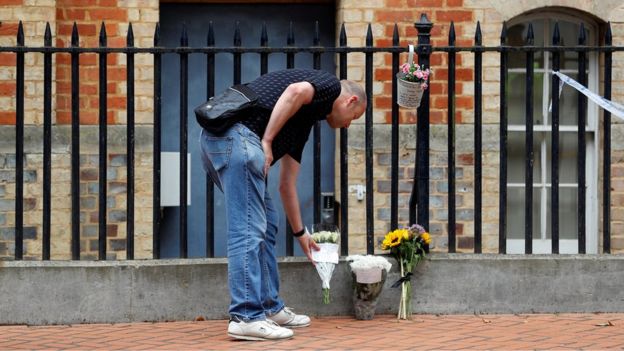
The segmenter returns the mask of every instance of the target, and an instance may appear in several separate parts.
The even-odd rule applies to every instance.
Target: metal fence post
[[[429,102],[429,90],[425,90],[421,102],[420,106],[417,111],[417,141],[416,162],[414,184],[410,201],[410,223],[418,223],[426,228],[429,227],[429,152],[429,129],[430,125],[429,116],[430,109]],[[427,68],[430,66],[430,57],[432,50],[430,42],[430,34],[433,24],[428,20],[427,16],[423,12],[419,22],[414,24],[418,32],[418,45],[416,50],[418,55],[418,64]],[[418,207],[416,219],[416,217],[414,200]]]

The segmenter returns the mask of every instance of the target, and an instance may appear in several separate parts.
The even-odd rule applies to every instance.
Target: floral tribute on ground
[[[399,264],[401,278],[391,286],[396,287],[401,286],[401,295],[398,314],[398,319],[406,319],[410,318],[412,314],[411,305],[411,278],[413,269],[425,256],[429,251],[429,246],[431,242],[431,238],[428,232],[421,225],[415,224],[408,228],[398,229],[387,233],[382,243],[382,250],[389,250]]]
[[[330,304],[330,281],[335,267],[339,259],[339,246],[338,244],[339,234],[337,230],[333,231],[322,230],[312,234],[312,239],[317,243],[320,248],[319,252],[312,250],[312,257],[315,263],[315,267],[321,279],[322,283],[323,300],[324,304]]]
[[[391,268],[392,264],[385,258],[381,256],[369,255],[351,255],[346,258],[351,269],[353,280],[353,298],[355,317],[360,320],[369,320],[373,319],[378,299],[382,291],[387,275]]]

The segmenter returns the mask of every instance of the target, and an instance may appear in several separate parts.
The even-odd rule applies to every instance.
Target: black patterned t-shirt
[[[318,121],[325,119],[332,109],[333,104],[340,94],[341,88],[339,80],[333,75],[323,71],[302,69],[289,69],[272,72],[264,75],[249,83],[248,87],[259,95],[258,106],[241,122],[262,139],[272,111],[277,101],[287,87],[291,84],[306,81],[314,86],[315,92],[311,103],[305,105],[293,116],[288,120],[273,140],[272,147],[274,163],[282,157],[287,154],[300,163],[304,147],[314,124]]]

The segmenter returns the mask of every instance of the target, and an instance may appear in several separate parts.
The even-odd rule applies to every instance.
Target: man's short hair
[[[346,92],[349,94],[357,96],[359,103],[364,103],[364,105],[367,101],[366,93],[364,89],[362,88],[360,84],[354,82],[349,80],[342,80],[340,81],[341,85],[341,88]]]

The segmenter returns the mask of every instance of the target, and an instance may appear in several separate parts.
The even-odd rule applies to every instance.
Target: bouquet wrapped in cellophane
[[[324,304],[330,304],[330,281],[336,264],[338,264],[339,258],[339,232],[335,226],[321,225],[322,226],[316,225],[313,228],[312,239],[317,243],[320,248],[319,251],[312,250],[312,257],[315,263],[316,269],[321,279],[322,283],[323,300]]]
[[[369,320],[373,319],[378,299],[382,290],[388,273],[392,265],[387,259],[381,256],[369,255],[351,255],[345,259],[349,261],[353,279],[353,298],[355,317],[360,320]]]
[[[408,228],[397,229],[386,234],[382,243],[382,250],[389,250],[399,264],[400,274],[401,278],[391,286],[396,287],[401,286],[401,295],[398,314],[399,319],[410,319],[412,314],[411,305],[411,279],[413,268],[420,262],[421,262],[429,251],[429,246],[431,242],[431,237],[422,225],[414,224]]]

